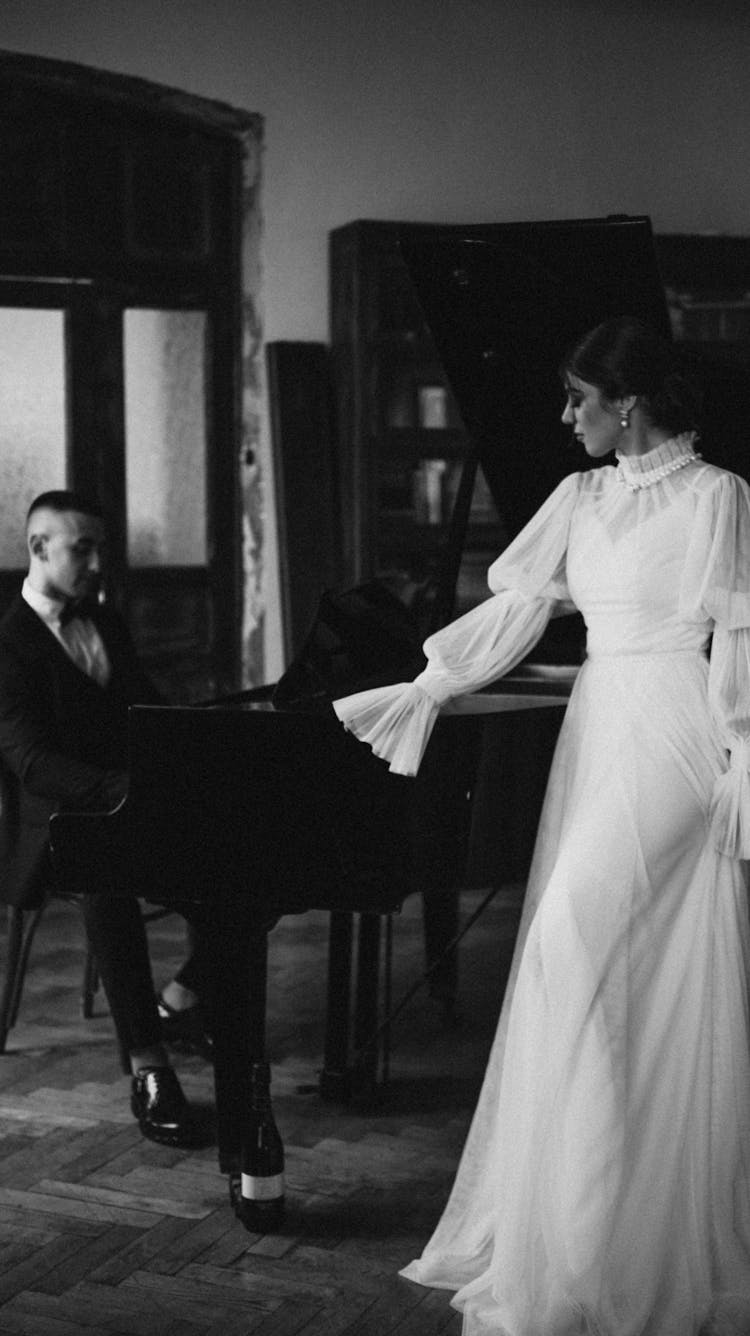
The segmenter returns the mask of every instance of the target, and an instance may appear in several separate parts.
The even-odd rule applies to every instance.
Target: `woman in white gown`
[[[552,767],[511,975],[482,1091],[448,1205],[423,1255],[401,1274],[422,1284],[455,1289],[465,1336],[696,1336],[700,1333],[750,1334],[750,1039],[748,1019],[748,922],[745,860],[750,856],[750,490],[741,479],[701,460],[694,450],[694,395],[674,369],[672,350],[634,321],[602,325],[581,343],[566,367],[567,403],[563,417],[594,459],[616,450],[618,464],[568,476],[488,572],[493,597],[426,641],[427,667],[413,683],[360,693],[335,704],[340,719],[400,773],[415,773],[436,716],[454,697],[494,681],[528,653],[553,615],[578,607],[587,623],[587,656],[571,695]]]

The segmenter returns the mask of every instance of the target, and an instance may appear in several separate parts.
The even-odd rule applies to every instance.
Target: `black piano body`
[[[210,901],[217,969],[213,980],[220,1163],[228,1171],[236,1168],[251,1062],[263,1049],[265,924],[282,914],[320,907],[334,911],[330,968],[342,995],[351,960],[351,915],[358,912],[366,920],[393,911],[418,884],[430,841],[429,831],[415,845],[413,781],[398,778],[341,729],[332,712],[279,712],[251,692],[248,699],[205,707],[132,710],[130,794],[116,814],[53,817],[52,842],[60,881],[68,890],[107,885],[114,891],[171,904],[193,898]],[[640,315],[668,335],[668,316],[648,218],[615,218],[468,227],[394,224],[394,238],[435,341],[472,442],[449,531],[431,631],[451,616],[475,472],[480,466],[512,538],[562,476],[591,462],[575,456],[569,433],[559,422],[564,400],[556,369],[568,346],[599,321],[616,314]],[[449,802],[467,787],[452,762],[456,752],[439,727],[425,757],[427,805],[439,824]],[[534,655],[546,663],[568,666],[579,661],[583,630],[564,618]],[[375,956],[372,933],[360,939],[360,954]]]
[[[51,819],[51,845],[58,882],[68,891],[137,896],[164,906],[199,905],[210,936],[212,969],[208,1002],[212,1022],[220,1166],[229,1173],[237,1167],[244,1111],[248,1108],[251,1063],[264,1053],[267,929],[279,916],[315,908],[333,911],[342,945],[352,913],[388,914],[400,906],[411,887],[411,844],[409,836],[408,780],[394,775],[341,728],[334,714],[288,715],[252,700],[218,707],[133,707],[130,712],[130,790],[114,813],[58,813]],[[337,960],[340,984],[329,1019],[332,1046],[337,1046],[338,1026],[347,1027],[341,960]]]

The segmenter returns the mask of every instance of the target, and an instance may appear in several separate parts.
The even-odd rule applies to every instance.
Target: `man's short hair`
[[[97,502],[82,493],[71,490],[58,489],[45,492],[37,496],[32,502],[27,513],[26,521],[27,525],[35,511],[42,509],[48,509],[58,513],[73,511],[97,518],[103,519],[102,509]]]

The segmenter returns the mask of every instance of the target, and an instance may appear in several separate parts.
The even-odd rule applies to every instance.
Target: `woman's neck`
[[[617,447],[617,453],[622,456],[628,458],[647,454],[671,438],[673,434],[664,429],[653,426],[642,421],[635,421],[625,430]]]

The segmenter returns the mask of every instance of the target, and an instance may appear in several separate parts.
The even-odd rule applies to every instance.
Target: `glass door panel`
[[[206,369],[208,320],[204,311],[186,310],[127,309],[124,314],[125,462],[128,565],[132,568],[203,567],[207,561],[206,515],[207,403]]]
[[[67,402],[64,310],[21,307],[0,307],[0,401],[2,408],[0,431],[0,570],[22,570],[26,564],[25,515],[31,501],[40,492],[66,486],[68,406]]]
[[[125,546],[128,618],[143,662],[168,699],[185,701],[213,695],[215,684],[208,534],[208,469],[210,381],[209,364],[209,318],[203,309],[156,308],[130,307],[122,312],[123,361]]]

